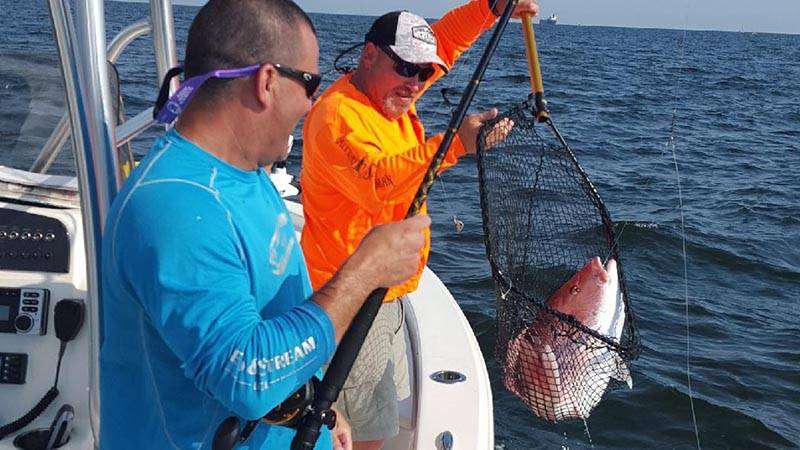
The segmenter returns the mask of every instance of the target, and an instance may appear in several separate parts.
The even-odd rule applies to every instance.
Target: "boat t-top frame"
[[[107,61],[115,62],[130,42],[147,34],[151,34],[158,79],[160,81],[169,69],[177,65],[171,0],[149,0],[149,17],[138,21],[124,28],[106,45],[104,0],[85,0],[74,2],[74,15],[69,0],[48,0],[48,4],[63,77],[68,109],[46,143],[31,169],[32,172],[46,172],[70,134],[72,138],[82,213],[86,254],[88,323],[91,340],[89,393],[90,420],[95,446],[99,445],[99,348],[102,341],[100,275],[101,243],[106,215],[123,179],[118,153],[118,148],[152,126],[152,107],[118,125],[113,106]],[[174,79],[172,90],[177,88],[178,80]],[[71,134],[67,127],[67,119],[71,129]]]

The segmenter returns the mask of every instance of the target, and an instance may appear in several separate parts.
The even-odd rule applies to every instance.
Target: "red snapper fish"
[[[542,310],[531,325],[516,336],[508,345],[504,383],[507,389],[522,399],[533,412],[541,418],[554,422],[570,419],[585,419],[599,402],[612,378],[625,383],[632,389],[632,381],[628,367],[619,354],[611,350],[601,341],[563,322],[546,310]],[[549,298],[547,303],[550,308],[573,317],[589,328],[617,342],[621,339],[625,316],[623,296],[620,290],[616,260],[610,259],[604,268],[599,258],[595,257]]]

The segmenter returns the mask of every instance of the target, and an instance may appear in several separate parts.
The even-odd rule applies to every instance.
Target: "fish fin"
[[[548,376],[548,381],[552,380],[552,381],[556,388],[556,392],[560,392],[561,384],[561,377],[558,362],[555,353],[550,345],[545,344],[540,355],[540,360],[543,368],[552,378]]]
[[[625,320],[625,298],[624,294],[618,286],[615,298],[616,302],[614,315],[609,330],[612,334],[608,335],[619,343],[623,333]]]
[[[563,419],[563,389],[561,375],[557,359],[555,353],[550,345],[544,344],[539,357],[542,371],[546,381],[545,386],[546,391],[543,400],[547,401],[543,412],[546,419],[555,422]]]
[[[621,357],[617,356],[615,359],[616,365],[616,372],[612,375],[615,379],[624,383],[628,386],[629,390],[633,388],[633,384],[631,375],[630,370],[627,364],[623,361]]]

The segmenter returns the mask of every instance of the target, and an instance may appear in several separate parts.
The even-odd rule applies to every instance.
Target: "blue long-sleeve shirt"
[[[101,392],[101,449],[181,448],[209,448],[217,426],[229,415],[259,419],[319,371],[335,351],[334,328],[326,313],[313,300],[307,271],[288,211],[264,170],[242,171],[201,149],[173,130],[157,141],[119,193],[108,216],[102,256],[103,334],[100,362]],[[295,431],[282,427],[271,427],[261,423],[243,448],[262,449],[287,449]],[[328,433],[320,437],[318,448],[330,448]]]

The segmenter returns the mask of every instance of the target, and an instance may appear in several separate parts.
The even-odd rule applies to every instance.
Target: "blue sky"
[[[560,23],[573,24],[636,27],[707,29],[715,30],[772,32],[800,34],[800,0],[762,0],[757,2],[747,0],[539,0],[544,15],[558,14]],[[457,0],[294,0],[307,11],[352,14],[377,15],[390,10],[407,9],[427,17],[438,17],[446,10],[462,2]],[[203,4],[204,0],[176,0],[176,3]]]

